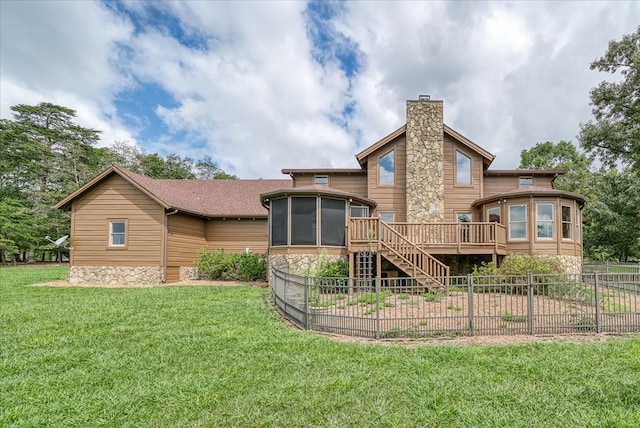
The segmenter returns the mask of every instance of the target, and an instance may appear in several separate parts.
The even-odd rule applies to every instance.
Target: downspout
[[[167,212],[164,219],[164,238],[163,261],[162,280],[161,278],[162,283],[166,283],[167,265],[168,238],[168,216],[173,215],[178,213],[178,209],[175,209],[171,212]]]

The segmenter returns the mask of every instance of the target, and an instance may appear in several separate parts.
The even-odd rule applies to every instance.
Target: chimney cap
[[[418,100],[422,102],[430,101],[430,95],[426,95],[422,94],[421,96],[420,94]]]

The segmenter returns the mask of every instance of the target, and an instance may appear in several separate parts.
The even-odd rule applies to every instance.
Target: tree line
[[[583,238],[585,257],[598,260],[640,261],[640,26],[635,33],[623,36],[619,41],[611,41],[605,54],[591,63],[590,69],[617,75],[613,82],[603,81],[590,91],[593,119],[580,125],[579,144],[585,152],[581,153],[571,142],[564,141],[539,143],[532,148],[521,152],[521,168],[542,169],[563,169],[567,173],[556,180],[556,188],[585,195],[588,201],[583,211],[585,222],[583,229]]]
[[[57,238],[70,233],[70,213],[52,209],[56,203],[111,165],[116,165],[153,178],[189,179],[232,179],[237,177],[225,173],[209,156],[196,160],[174,154],[163,157],[155,153],[147,153],[136,146],[125,142],[115,142],[109,147],[97,147],[101,131],[82,127],[75,123],[76,112],[72,109],[44,102],[37,105],[16,105],[11,108],[14,119],[0,119],[0,263],[24,261],[43,261],[55,254],[57,259],[61,258],[60,249],[45,237]]]

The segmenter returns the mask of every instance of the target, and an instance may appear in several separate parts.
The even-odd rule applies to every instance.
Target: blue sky
[[[589,63],[604,53],[609,40],[634,32],[640,20],[639,2],[285,2],[254,2],[20,1],[0,1],[0,117],[11,118],[10,105],[54,102],[77,110],[80,125],[102,130],[101,146],[124,140],[146,151],[200,158],[209,154],[224,169],[243,178],[279,178],[281,168],[358,167],[353,155],[404,124],[405,101],[426,94],[444,101],[446,123],[497,156],[494,168],[516,168],[521,150],[543,141],[576,140],[580,123],[590,120],[589,90],[608,76],[589,70]]]

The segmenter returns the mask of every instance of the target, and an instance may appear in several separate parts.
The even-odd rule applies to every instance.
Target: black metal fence
[[[628,262],[606,261],[585,261],[583,264],[583,272],[586,273],[636,273],[640,274],[640,262]]]
[[[302,328],[345,335],[383,339],[388,338],[448,337],[482,335],[521,335],[583,333],[592,332],[640,332],[640,274],[527,275],[523,276],[465,276],[448,278],[448,290],[428,286],[431,282],[424,278],[401,278],[345,279],[308,277],[272,270],[272,293],[274,303],[284,316]]]

